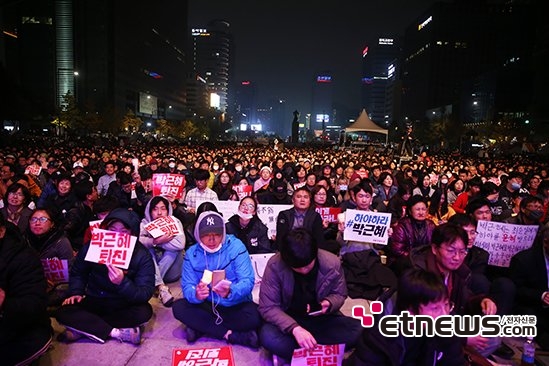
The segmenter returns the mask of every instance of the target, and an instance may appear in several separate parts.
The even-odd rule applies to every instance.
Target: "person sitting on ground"
[[[257,202],[251,197],[244,197],[240,202],[237,214],[231,216],[226,224],[226,233],[234,235],[242,241],[250,254],[269,253],[274,252],[271,247],[271,243],[268,237],[268,230],[264,223],[259,218],[256,213]]]
[[[53,330],[46,310],[48,298],[46,291],[47,286],[41,262],[38,256],[32,249],[25,245],[17,227],[7,221],[0,214],[0,352],[2,365],[29,365],[47,351],[52,341]]]
[[[311,350],[318,344],[328,345],[345,343],[348,350],[353,347],[362,331],[360,321],[342,315],[339,311],[347,296],[347,288],[340,260],[336,255],[318,248],[314,239],[308,231],[299,227],[289,233],[279,252],[269,259],[261,283],[259,299],[259,311],[265,322],[260,332],[261,345],[269,351],[289,363],[295,349],[304,348]]]
[[[109,337],[138,345],[141,341],[141,326],[151,318],[153,313],[149,300],[152,296],[155,288],[154,284],[155,272],[153,260],[150,254],[144,246],[137,240],[127,271],[114,266],[85,261],[90,244],[86,244],[79,252],[70,272],[69,279],[69,297],[64,301],[62,306],[55,314],[58,322],[67,328],[60,338],[68,341],[75,341],[83,336],[101,343],[105,343]],[[117,208],[110,212],[101,224],[101,228],[112,231],[128,234],[139,238],[139,217],[133,212],[125,208]]]
[[[187,341],[193,343],[202,336],[206,335],[216,339],[223,339],[232,344],[238,344],[254,348],[259,347],[257,332],[261,322],[256,303],[252,302],[252,293],[255,277],[251,261],[245,246],[238,238],[226,234],[222,216],[214,211],[205,211],[198,216],[194,231],[198,244],[189,247],[184,260],[181,279],[183,298],[173,302],[173,316],[185,325]],[[212,283],[218,274],[225,279]]]
[[[167,198],[160,196],[154,196],[148,203],[145,209],[145,216],[141,221],[139,241],[151,252],[155,265],[155,282],[158,292],[158,296],[163,305],[167,307],[172,305],[174,298],[170,291],[169,287],[165,285],[165,281],[170,282],[174,282],[181,277],[181,265],[184,254],[185,242],[185,234],[183,233],[177,235],[169,234],[165,234],[155,238],[145,229],[146,225],[155,220],[162,217],[172,216],[176,223],[183,227],[180,221],[172,215],[172,206]]]

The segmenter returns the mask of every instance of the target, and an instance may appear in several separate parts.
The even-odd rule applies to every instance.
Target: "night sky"
[[[358,112],[360,108],[361,51],[366,45],[371,44],[382,36],[403,35],[405,28],[425,11],[435,1],[431,0],[338,0],[334,1],[322,0],[311,1],[295,0],[264,1],[252,0],[189,0],[189,27],[203,27],[209,20],[222,18],[230,22],[236,45],[236,61],[235,68],[237,81],[248,80],[256,82],[261,103],[270,98],[281,98],[286,100],[290,110],[298,109],[302,113],[309,112],[311,101],[312,80],[317,73],[324,71],[331,72],[334,82],[334,101]]]

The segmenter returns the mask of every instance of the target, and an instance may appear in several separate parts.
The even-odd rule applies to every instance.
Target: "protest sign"
[[[268,237],[273,238],[276,234],[276,227],[278,215],[281,211],[289,209],[293,207],[292,205],[267,204],[266,204],[259,204],[257,210],[257,215],[261,220],[268,228]]]
[[[323,221],[328,220],[326,221],[333,222],[337,222],[338,220],[337,218],[339,213],[341,213],[341,208],[335,207],[319,207],[315,209],[320,215],[321,216]]]
[[[275,253],[262,253],[260,254],[250,254],[250,257],[254,271],[254,275],[255,279],[254,283],[254,287],[252,290],[252,298],[255,303],[259,304],[259,295],[260,287],[262,279],[267,263],[271,257],[275,255]]]
[[[342,365],[344,354],[344,344],[340,344],[336,345],[317,345],[313,350],[307,350],[303,348],[295,349],[291,361],[291,366],[338,366]]]
[[[206,202],[210,202],[214,204],[219,212],[220,213],[222,214],[225,223],[228,222],[229,218],[238,213],[239,201],[228,201],[197,201],[196,203],[196,207],[199,207],[202,203]]]
[[[242,200],[244,197],[251,196],[253,188],[253,186],[251,185],[233,185],[233,188],[237,193],[239,200]]]
[[[231,346],[223,346],[225,347],[192,349],[174,349],[172,356],[172,366],[191,366],[206,365],[229,366],[234,366],[234,360]]]
[[[41,259],[42,265],[46,279],[56,285],[62,283],[69,283],[69,269],[68,260],[64,259],[52,258],[48,258],[46,259]]]
[[[474,245],[484,249],[490,253],[488,264],[503,267],[509,267],[511,259],[516,253],[531,247],[537,234],[538,229],[538,225],[518,225],[487,221],[479,221],[477,225],[477,234]]]
[[[89,221],[89,226],[90,230],[92,230],[96,228],[100,228],[100,226],[103,220],[92,220],[94,221]]]
[[[346,210],[345,215],[345,228],[343,234],[344,240],[363,242],[386,245],[388,241],[388,231],[391,221],[391,213],[386,213],[369,211],[353,210]]]
[[[24,174],[31,174],[37,176],[41,173],[42,167],[33,164],[26,167]]]
[[[181,174],[161,173],[157,173],[152,176],[153,194],[155,196],[160,195],[168,197],[172,197],[176,199],[182,198],[186,181],[185,180],[185,176]]]
[[[164,235],[168,235],[170,236],[183,234],[184,233],[182,225],[179,220],[175,220],[173,216],[167,216],[163,217],[160,217],[145,225],[145,229],[150,233],[153,238],[157,238]]]
[[[137,242],[137,238],[128,234],[100,229],[93,229],[90,244],[85,259],[87,261],[103,264],[110,264],[123,269],[128,269],[136,242]]]

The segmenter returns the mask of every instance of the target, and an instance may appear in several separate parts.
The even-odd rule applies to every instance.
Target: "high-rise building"
[[[224,20],[213,20],[204,27],[195,27],[191,29],[192,45],[192,68],[193,76],[199,76],[205,80],[210,93],[216,95],[219,99],[219,106],[211,105],[222,112],[227,112],[229,101],[229,88],[232,83],[231,67],[233,55],[232,54],[232,36],[230,32],[230,24]]]
[[[362,64],[362,98],[363,106],[368,113],[371,120],[385,127],[389,119],[388,108],[387,91],[389,75],[390,70],[395,71],[390,66],[396,67],[395,61],[399,56],[400,50],[395,37],[389,36],[385,36],[379,38],[374,42],[363,49],[362,55],[363,59]]]
[[[185,77],[187,73],[185,60],[187,4],[186,0],[174,2],[168,0],[135,2],[128,0],[111,1],[107,0],[20,0],[2,8],[3,18],[2,26],[13,23],[18,31],[14,42],[2,45],[5,49],[3,62],[8,73],[16,72],[15,80],[23,95],[28,95],[33,102],[43,100],[49,102],[35,111],[35,115],[53,113],[63,102],[63,96],[68,92],[74,95],[84,113],[102,114],[105,120],[120,118],[129,108],[144,120],[151,121],[161,118],[176,120],[183,118],[185,110]],[[23,67],[14,67],[14,60],[25,60]],[[47,80],[51,86],[40,90],[36,88],[37,82],[44,86]],[[33,89],[38,95],[28,94]],[[40,69],[40,75],[35,74]]]
[[[311,129],[318,130],[325,130],[328,125],[332,123],[334,117],[333,108],[333,79],[330,72],[324,72],[318,74],[315,78],[313,83],[312,98],[312,112]]]
[[[233,121],[239,125],[243,124],[250,125],[258,123],[257,110],[257,97],[256,84],[251,81],[247,80],[242,82],[235,88],[236,114]]]

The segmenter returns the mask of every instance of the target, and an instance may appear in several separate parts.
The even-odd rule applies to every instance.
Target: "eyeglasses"
[[[473,229],[474,230],[465,230],[468,235],[477,235],[478,233],[478,231]]]
[[[457,250],[457,249],[451,247],[447,247],[441,246],[441,250],[442,249],[451,257],[453,257],[457,255],[463,257],[464,257],[468,254],[468,250],[466,249]]]
[[[24,197],[24,194],[19,192],[9,192],[8,195],[13,196],[20,197]]]
[[[326,193],[321,192],[319,192],[315,194],[318,196],[326,196]]]
[[[422,306],[423,308],[423,312],[428,312],[432,314],[448,314],[452,312],[456,305],[452,302],[447,302],[446,304],[440,305]]]
[[[51,221],[51,219],[46,217],[34,217],[30,218],[30,223],[34,223],[33,224],[40,222],[41,223],[46,223],[47,221]]]
[[[242,208],[246,208],[252,210],[256,209],[255,208],[255,205],[253,204],[241,204],[240,207]]]

